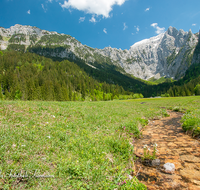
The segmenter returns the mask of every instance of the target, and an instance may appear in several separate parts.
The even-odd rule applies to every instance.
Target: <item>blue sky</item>
[[[94,48],[103,48],[109,46],[124,49],[129,49],[135,42],[158,35],[158,34],[167,30],[169,26],[172,26],[185,31],[189,31],[190,28],[194,34],[198,32],[200,27],[200,0],[0,0],[0,26],[7,28],[16,24],[28,25],[35,26],[42,29],[62,33],[68,34],[74,37],[82,43]]]

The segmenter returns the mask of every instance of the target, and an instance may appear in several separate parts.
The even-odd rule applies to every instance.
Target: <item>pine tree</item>
[[[84,101],[85,99],[86,94],[85,89],[85,85],[86,84],[82,83],[81,88],[81,95],[83,96],[81,96]]]
[[[70,84],[69,86],[69,99],[71,102],[72,98],[72,89]]]
[[[195,95],[200,95],[200,84],[197,84],[195,88],[194,87]]]
[[[174,92],[172,87],[171,86],[168,92],[171,97],[174,97]]]
[[[68,89],[65,83],[62,85],[62,88],[63,98],[64,100],[62,101],[69,101],[69,96]]]
[[[73,101],[76,101],[76,92],[74,92],[73,95]]]
[[[3,100],[3,95],[1,85],[0,86],[0,100]]]
[[[36,100],[42,100],[42,96],[41,87],[39,86],[37,86],[36,91]]]
[[[186,96],[190,96],[191,94],[189,90],[190,89],[188,89],[186,84],[184,84],[184,89]]]
[[[6,88],[5,93],[5,98],[8,100],[10,100],[10,94],[8,90]]]
[[[103,93],[103,101],[105,101],[106,100],[104,91]]]

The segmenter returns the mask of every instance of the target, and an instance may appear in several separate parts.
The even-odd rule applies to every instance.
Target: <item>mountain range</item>
[[[26,26],[17,24],[7,29],[0,27],[0,46],[1,50],[10,49],[33,52],[34,53],[48,57],[64,59],[69,59],[74,61],[78,60],[82,60],[90,67],[95,70],[102,70],[107,64],[123,74],[136,77],[145,80],[159,79],[160,77],[171,78],[177,80],[183,77],[190,66],[195,62],[200,61],[200,56],[193,56],[196,47],[199,39],[199,33],[193,34],[192,31],[186,32],[182,30],[178,30],[170,26],[166,32],[154,37],[140,41],[132,45],[129,50],[124,50],[115,48],[107,47],[103,49],[92,48],[84,45],[73,37],[65,34],[60,34],[56,32],[51,32],[37,28],[38,27]]]

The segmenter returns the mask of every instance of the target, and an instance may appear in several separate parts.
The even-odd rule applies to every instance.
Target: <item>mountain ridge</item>
[[[57,57],[75,60],[77,58],[82,59],[90,66],[94,69],[96,69],[95,62],[102,64],[102,68],[105,63],[116,66],[121,69],[121,73],[127,73],[136,77],[147,80],[151,78],[155,78],[158,79],[162,77],[177,79],[183,77],[186,71],[193,62],[192,60],[194,51],[198,41],[198,37],[190,31],[185,32],[170,26],[166,32],[154,37],[137,42],[131,46],[129,50],[123,50],[115,48],[107,47],[103,49],[92,48],[83,44],[70,35],[62,34],[55,32],[51,32],[37,28],[38,27],[26,26],[17,24],[8,29],[0,28],[0,35],[2,36],[2,40],[0,40],[0,46],[2,50],[9,48],[17,50],[20,49],[24,51],[28,50],[37,54],[50,57]]]

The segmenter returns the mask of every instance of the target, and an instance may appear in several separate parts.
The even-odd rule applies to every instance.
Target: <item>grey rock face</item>
[[[192,59],[193,53],[198,42],[198,36],[194,35],[191,31],[187,32],[171,27],[164,33],[154,37],[140,41],[131,46],[129,50],[124,50],[108,47],[103,49],[91,48],[82,44],[73,37],[55,32],[46,31],[35,27],[18,25],[13,26],[8,29],[0,28],[0,35],[4,37],[0,42],[0,48],[3,50],[7,48],[11,42],[8,41],[14,34],[24,34],[26,39],[25,41],[13,42],[12,43],[25,45],[26,48],[33,47],[38,44],[43,46],[48,45],[48,41],[41,41],[43,36],[50,36],[56,35],[61,37],[64,36],[64,40],[54,42],[50,45],[65,47],[61,50],[57,51],[46,52],[45,50],[41,52],[36,52],[42,55],[50,55],[54,57],[71,58],[76,59],[76,57],[80,58],[86,61],[89,66],[93,67],[93,63],[96,61],[100,63],[104,63],[109,62],[109,63],[120,67],[127,73],[139,78],[147,80],[153,77],[155,78],[166,77],[177,79],[183,76],[190,65],[194,62]],[[35,41],[31,40],[34,35]],[[196,59],[200,59],[198,56]]]

